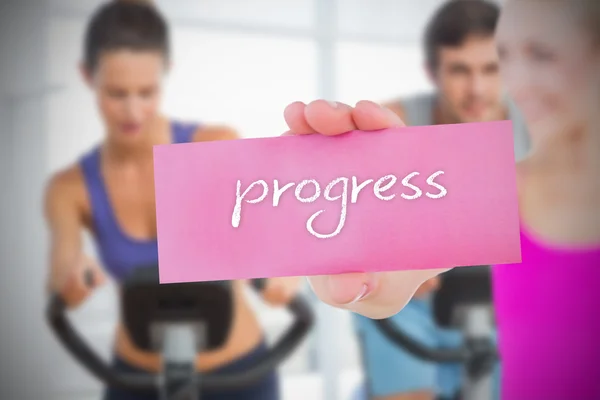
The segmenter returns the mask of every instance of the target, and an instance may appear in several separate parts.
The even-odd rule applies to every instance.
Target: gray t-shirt
[[[432,93],[425,93],[409,97],[399,102],[404,110],[407,124],[411,126],[419,126],[434,125],[433,117],[436,99],[436,94]],[[529,135],[523,118],[513,101],[507,98],[506,102],[508,109],[509,119],[513,122],[514,134],[514,145],[516,162],[527,156],[530,149]]]

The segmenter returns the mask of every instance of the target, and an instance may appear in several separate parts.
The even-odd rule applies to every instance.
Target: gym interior
[[[383,102],[436,91],[424,67],[423,32],[442,0],[399,1],[395,0],[250,0],[154,0],[168,22],[171,33],[171,69],[165,81],[161,111],[177,120],[229,125],[243,138],[277,137],[289,129],[283,117],[283,108],[291,102],[330,99],[352,105],[363,98]],[[3,399],[92,400],[101,399],[105,384],[68,351],[49,323],[47,290],[49,239],[41,208],[48,179],[104,138],[104,127],[94,99],[79,72],[85,27],[94,10],[104,2],[97,0],[4,1],[0,8],[0,26],[2,89],[0,116],[4,144],[0,146],[0,171],[3,183],[1,254],[9,278],[0,279],[2,320],[0,324],[3,367],[1,390]],[[280,378],[281,400],[355,400],[368,398],[365,358],[351,312],[331,307],[318,300],[305,281],[299,293],[311,313],[309,330],[277,368]],[[115,326],[120,315],[118,285],[111,279],[78,308],[67,313],[71,326],[100,358],[107,360],[111,357]],[[456,284],[450,277],[440,301],[438,322],[450,315],[452,301],[483,305],[474,312],[491,312],[488,278],[484,265],[482,275],[475,274]],[[276,343],[295,321],[289,308],[268,306],[251,286],[245,292],[264,330],[268,345]],[[492,375],[489,358],[475,362],[460,349],[440,354],[416,344],[383,323],[378,327],[415,357],[432,360],[462,360],[471,367]],[[85,253],[95,256],[92,237],[85,235]],[[461,382],[488,378],[465,372]],[[481,392],[469,398],[484,400],[497,396],[481,397]],[[458,293],[469,299],[452,297]],[[465,295],[466,286],[474,290]],[[488,391],[493,385],[486,381]]]

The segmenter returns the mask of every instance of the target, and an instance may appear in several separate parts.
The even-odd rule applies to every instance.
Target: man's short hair
[[[424,43],[427,65],[432,69],[437,68],[439,61],[439,48],[444,47],[460,47],[471,35],[493,36],[499,19],[500,9],[498,5],[486,0],[450,0],[437,10],[427,27],[425,32]]]

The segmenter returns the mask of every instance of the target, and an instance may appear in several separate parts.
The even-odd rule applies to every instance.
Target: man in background
[[[512,102],[506,98],[501,82],[494,34],[500,11],[498,5],[482,0],[455,0],[444,3],[436,12],[427,27],[424,37],[425,69],[435,88],[433,92],[420,94],[404,99],[397,99],[384,104],[395,112],[410,126],[479,122],[511,119],[514,125],[515,157],[519,159],[526,155],[529,145],[525,125]],[[440,398],[451,399],[459,392],[461,383],[461,366],[442,366],[421,360],[389,341],[377,328],[373,320],[356,315],[355,320],[361,345],[366,375],[366,398],[377,400],[432,400]],[[424,283],[406,307],[392,319],[402,330],[427,346],[435,348],[460,346],[462,339],[459,332],[445,330],[437,326],[433,313],[431,297],[441,284],[440,276]]]
[[[479,122],[511,119],[515,125],[515,152],[518,159],[524,156],[529,146],[525,124],[513,103],[506,97],[499,72],[498,59],[494,34],[500,11],[498,6],[492,2],[481,0],[453,0],[445,3],[434,15],[427,27],[424,36],[425,70],[435,88],[434,92],[418,94],[409,98],[393,100],[385,104],[399,115],[407,124],[412,126]]]

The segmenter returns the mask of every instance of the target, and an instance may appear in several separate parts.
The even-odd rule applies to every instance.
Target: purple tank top
[[[100,148],[96,147],[82,158],[80,162],[84,177],[92,212],[92,220],[96,250],[105,269],[116,281],[122,281],[134,268],[158,264],[158,257],[157,240],[138,240],[127,235],[121,228],[112,209],[101,172],[100,163]],[[173,122],[171,125],[172,143],[183,143],[190,142],[198,126]]]
[[[574,399],[589,400],[600,399],[600,247],[584,249],[556,248],[542,243],[529,232],[523,229],[521,233],[522,253],[522,263],[517,265],[499,265],[493,267],[493,285],[495,308],[497,316],[500,353],[502,360],[502,378],[501,399],[506,400],[567,400]]]

